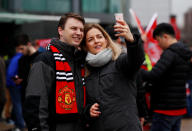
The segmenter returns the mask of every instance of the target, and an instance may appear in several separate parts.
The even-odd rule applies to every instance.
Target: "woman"
[[[113,42],[109,36],[102,27],[97,24],[87,24],[85,27],[85,42],[84,48],[88,53],[86,57],[87,67],[88,68],[86,81],[88,102],[86,109],[86,113],[89,114],[90,120],[90,131],[140,131],[141,128],[138,116],[136,101],[136,88],[134,84],[134,81],[136,73],[139,69],[144,59],[143,49],[139,41],[139,36],[133,36],[127,24],[123,21],[116,21],[121,24],[114,26],[116,32],[119,32],[115,35],[119,37],[124,37],[127,45],[127,54],[122,54],[120,48]]]

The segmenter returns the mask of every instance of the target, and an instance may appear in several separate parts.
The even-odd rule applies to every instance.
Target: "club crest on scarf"
[[[58,99],[57,99],[60,104],[60,106],[66,110],[71,110],[73,106],[73,103],[76,101],[75,94],[74,90],[71,89],[66,86],[65,87],[59,90],[58,95]]]

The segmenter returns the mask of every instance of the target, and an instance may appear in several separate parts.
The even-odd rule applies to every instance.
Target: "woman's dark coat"
[[[141,131],[141,128],[139,120],[138,115],[136,100],[137,89],[135,85],[135,75],[139,69],[141,64],[143,63],[144,57],[143,49],[138,37],[135,37],[135,42],[131,43],[127,42],[127,54],[121,54],[116,61],[111,61],[107,64],[101,67],[96,68],[88,66],[90,73],[86,80],[88,102],[87,109],[86,113],[89,114],[89,110],[91,105],[95,103],[99,103],[99,109],[101,113],[98,118],[93,118],[89,121],[90,123],[90,130],[93,131]]]

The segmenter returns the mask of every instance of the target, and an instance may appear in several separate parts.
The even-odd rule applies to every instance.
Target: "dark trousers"
[[[153,115],[152,122],[151,131],[180,131],[181,124],[181,120],[182,116],[170,116],[157,113],[154,113]]]
[[[64,123],[57,124],[56,129],[56,131],[85,131],[85,128],[78,122],[80,121],[76,122],[72,122]]]
[[[16,87],[9,87],[10,94],[13,106],[13,114],[15,118],[15,125],[19,128],[24,128],[24,121],[22,111],[21,96],[21,89]]]

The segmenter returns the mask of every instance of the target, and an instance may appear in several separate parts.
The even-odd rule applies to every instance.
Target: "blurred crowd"
[[[36,42],[37,41],[30,42],[28,35],[24,34],[23,34],[16,36],[15,43],[15,55],[11,58],[5,61],[2,56],[0,57],[1,63],[0,62],[1,70],[1,82],[0,94],[1,92],[0,99],[1,102],[0,107],[0,113],[1,111],[0,121],[6,123],[4,124],[12,125],[9,127],[15,127],[15,130],[22,129],[24,129],[25,125],[25,123],[23,117],[22,108],[25,97],[25,89],[27,85],[27,80],[30,69],[32,63],[35,58],[42,50]]]

